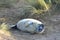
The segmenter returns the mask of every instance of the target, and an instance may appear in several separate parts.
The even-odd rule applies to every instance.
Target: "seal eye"
[[[44,25],[43,24],[39,24],[38,29],[39,33],[40,32],[44,29]]]

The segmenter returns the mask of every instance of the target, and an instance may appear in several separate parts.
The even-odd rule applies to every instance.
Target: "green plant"
[[[35,8],[35,11],[39,14],[48,10],[49,10],[49,9],[51,6],[51,0],[46,1],[48,0],[27,0],[30,5]]]
[[[48,10],[50,6],[49,5],[51,4],[46,3],[51,1],[47,1],[47,2],[44,0],[28,0],[28,1],[31,5],[37,9]]]

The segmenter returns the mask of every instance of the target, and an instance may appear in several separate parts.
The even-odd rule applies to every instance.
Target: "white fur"
[[[42,33],[44,31],[42,30],[41,32],[37,32],[36,29],[38,26],[38,24],[43,24],[43,23],[37,20],[33,19],[24,19],[20,20],[17,24],[17,28],[23,31],[27,31],[32,33],[36,32],[37,33]],[[32,22],[34,23],[30,25],[31,22]]]

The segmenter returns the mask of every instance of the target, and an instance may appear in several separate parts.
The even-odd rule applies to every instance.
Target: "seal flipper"
[[[14,27],[10,27],[13,29],[18,29],[17,26],[17,25],[12,26]]]

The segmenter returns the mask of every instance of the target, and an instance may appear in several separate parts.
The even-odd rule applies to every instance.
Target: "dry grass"
[[[3,22],[0,26],[0,40],[15,40],[11,34],[11,33],[8,28],[8,25],[4,23]]]

